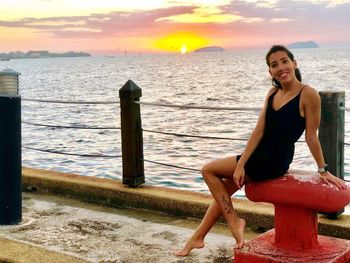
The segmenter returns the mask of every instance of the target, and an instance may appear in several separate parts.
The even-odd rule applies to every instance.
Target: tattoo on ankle
[[[228,214],[233,214],[234,211],[233,210],[231,200],[226,200],[225,196],[222,196],[222,200],[224,207],[225,212]]]

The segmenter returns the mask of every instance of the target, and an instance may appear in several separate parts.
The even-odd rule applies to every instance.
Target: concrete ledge
[[[208,206],[212,200],[210,195],[160,187],[145,185],[135,188],[130,188],[123,185],[120,181],[93,177],[82,176],[78,175],[24,167],[22,170],[22,177],[23,191],[31,191],[35,190],[44,193],[64,196],[80,200],[86,202],[104,205],[114,207],[130,207],[150,210],[168,214],[178,217],[183,217],[202,218]],[[269,229],[273,228],[274,212],[272,205],[264,203],[255,203],[248,200],[234,199],[234,207],[239,215],[247,220],[247,225],[254,230],[263,232]],[[337,220],[328,220],[325,216],[319,215],[319,234],[347,239],[350,239],[350,215],[340,215]]]
[[[5,263],[12,263],[39,262],[62,263],[87,263],[88,261],[72,256],[61,253],[46,250],[46,249],[35,246],[21,242],[19,242],[0,237],[0,249],[1,253],[0,258],[0,262]]]

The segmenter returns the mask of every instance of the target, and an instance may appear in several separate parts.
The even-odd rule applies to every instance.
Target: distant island
[[[17,52],[4,53],[0,53],[0,60],[5,61],[3,60],[17,59],[38,58],[48,58],[67,57],[87,57],[91,56],[91,54],[83,52],[75,52],[55,53],[51,53],[47,51],[30,51],[26,52],[16,51]]]
[[[194,50],[193,52],[221,52],[225,51],[224,48],[216,46],[207,46],[209,47],[205,47]]]
[[[319,45],[313,41],[309,41],[305,42],[298,42],[292,43],[288,45],[288,48],[292,49],[305,48],[319,48]]]

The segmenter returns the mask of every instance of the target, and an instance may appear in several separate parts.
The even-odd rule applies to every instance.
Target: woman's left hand
[[[327,171],[328,172],[322,173],[320,173],[320,177],[323,183],[330,185],[332,184],[339,188],[340,189],[346,189],[347,187],[346,183],[344,181]]]

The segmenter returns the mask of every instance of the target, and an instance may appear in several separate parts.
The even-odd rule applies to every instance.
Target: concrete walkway
[[[0,262],[72,262],[109,262],[138,263],[147,262],[151,263],[188,262],[231,262],[233,241],[224,225],[219,225],[207,236],[206,245],[204,249],[193,251],[187,258],[179,258],[173,255],[174,251],[180,248],[198,224],[198,220],[181,219],[160,214],[132,209],[118,209],[88,204],[66,198],[25,193],[23,203],[23,219],[21,224],[10,226],[0,226]],[[248,231],[246,237],[250,238],[256,234]]]
[[[186,258],[175,257],[173,253],[182,247],[198,225],[212,199],[209,195],[152,186],[146,184],[135,188],[126,187],[117,181],[62,173],[38,169],[24,168],[22,172],[23,200],[23,219],[21,224],[12,226],[0,226],[0,263],[9,262],[59,262],[144,263],[174,263],[215,263],[232,262],[232,248],[235,242],[224,224],[218,224],[208,236],[206,240],[206,248],[194,251]],[[248,200],[233,199],[234,206],[239,216],[247,220],[245,239],[248,240],[257,235],[249,228],[262,232],[272,228],[274,219],[273,206],[265,203],[254,203]],[[323,215],[319,215],[319,234],[326,235],[350,240],[350,214],[343,214],[336,220],[329,220]]]

